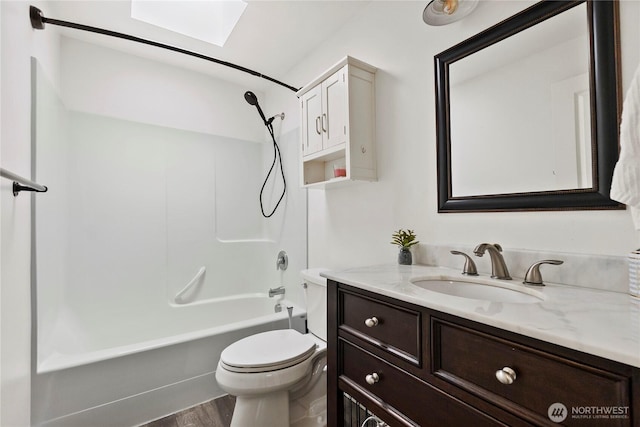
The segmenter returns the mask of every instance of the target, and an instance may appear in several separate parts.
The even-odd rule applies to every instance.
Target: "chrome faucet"
[[[285,294],[285,290],[284,286],[280,286],[276,288],[270,288],[268,292],[268,296],[270,297],[274,297],[276,295],[283,295]]]
[[[503,248],[498,244],[481,243],[473,250],[476,256],[482,257],[486,250],[489,254],[491,259],[492,271],[491,277],[497,279],[508,280],[512,279],[510,275],[504,259],[501,253]]]

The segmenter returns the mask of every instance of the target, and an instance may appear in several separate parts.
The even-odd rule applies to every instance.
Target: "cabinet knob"
[[[508,367],[505,367],[500,370],[496,371],[495,375],[499,382],[506,385],[512,384],[516,379],[516,373],[513,369]]]
[[[377,373],[374,373],[366,375],[365,380],[369,385],[373,385],[379,382],[380,378],[378,374]]]
[[[364,322],[367,327],[374,327],[378,325],[379,324],[379,320],[375,317],[370,317],[372,318],[367,318]]]

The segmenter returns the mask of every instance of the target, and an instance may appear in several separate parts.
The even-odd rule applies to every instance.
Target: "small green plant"
[[[420,242],[416,240],[416,236],[413,230],[406,230],[400,229],[392,234],[392,240],[390,243],[398,246],[401,248],[407,249],[416,244]]]

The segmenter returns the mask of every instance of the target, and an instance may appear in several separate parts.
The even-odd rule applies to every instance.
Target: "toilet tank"
[[[327,279],[320,276],[320,273],[328,269],[317,268],[304,270],[300,273],[306,286],[305,289],[305,295],[307,314],[307,328],[311,333],[325,341],[327,340]]]

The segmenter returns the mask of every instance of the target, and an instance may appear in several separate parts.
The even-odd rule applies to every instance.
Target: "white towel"
[[[640,231],[640,66],[636,71],[629,89],[626,94],[623,106],[620,133],[620,143],[621,149],[619,158],[614,170],[610,194],[610,198],[625,204],[630,208],[635,228]]]

